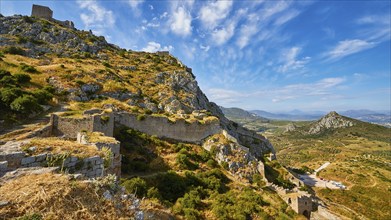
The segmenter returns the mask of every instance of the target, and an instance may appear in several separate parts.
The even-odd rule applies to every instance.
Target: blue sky
[[[390,38],[390,1],[206,1],[132,1],[128,0],[80,1],[47,1],[0,0],[0,12],[4,15],[20,14],[30,15],[32,3],[48,6],[54,11],[54,18],[61,20],[73,20],[77,29],[92,30],[95,34],[105,36],[108,41],[126,49],[150,51],[167,50],[191,67],[201,88],[211,101],[226,107],[240,107],[248,110],[259,109],[271,111],[308,110],[336,111],[355,109],[390,110],[391,101]]]

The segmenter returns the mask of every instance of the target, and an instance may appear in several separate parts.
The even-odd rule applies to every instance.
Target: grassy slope
[[[146,183],[145,194],[151,201],[167,207],[172,207],[173,212],[188,219],[234,219],[243,219],[250,216],[254,219],[274,218],[279,219],[285,219],[300,218],[274,193],[265,188],[259,190],[256,184],[248,184],[237,181],[213,160],[210,154],[197,145],[186,144],[169,142],[128,129],[116,131],[116,137],[121,141],[123,158],[123,177],[122,181],[129,191],[132,192],[129,181],[140,176]],[[158,193],[150,194],[151,189],[157,189]],[[197,196],[192,195],[196,192]]]
[[[269,136],[278,153],[279,161],[284,165],[297,167],[306,166],[315,169],[327,161],[333,163],[318,175],[327,179],[339,181],[348,186],[349,190],[345,191],[322,189],[317,191],[317,195],[329,202],[331,209],[344,215],[351,218],[356,218],[362,215],[371,219],[390,219],[391,213],[388,208],[391,203],[391,172],[390,163],[391,159],[390,142],[391,129],[380,126],[354,120],[356,125],[352,127],[338,129],[331,131],[327,131],[318,135],[303,135],[303,131],[308,130],[308,125],[294,132]]]

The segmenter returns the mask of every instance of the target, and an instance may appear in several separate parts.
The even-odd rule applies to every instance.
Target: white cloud
[[[138,6],[144,3],[144,0],[128,0],[128,4],[130,5],[133,10],[138,10]]]
[[[372,15],[361,17],[355,22],[365,28],[360,30],[360,34],[368,40],[373,41],[385,41],[390,40],[391,36],[391,28],[390,30],[391,23],[391,19],[390,14],[385,14],[387,15]]]
[[[192,28],[191,24],[192,18],[190,12],[186,10],[186,8],[182,6],[179,6],[179,7],[175,9],[169,21],[170,26],[170,30],[174,33],[178,35],[185,36],[187,36],[191,34]]]
[[[293,70],[301,69],[302,68],[309,62],[310,58],[311,57],[305,57],[301,59],[299,59],[297,58],[301,51],[301,48],[297,47],[292,47],[284,52],[282,57],[283,65],[281,65],[278,69],[279,72],[283,72],[284,73]]]
[[[311,83],[292,84],[283,87],[267,91],[275,98],[272,98],[272,102],[282,102],[287,100],[298,99],[298,98],[303,99],[304,97],[315,96],[324,99],[331,96],[337,96],[334,93],[338,86],[345,82],[345,78],[337,77],[335,78],[327,78]]]
[[[81,9],[85,9],[89,12],[87,13],[81,13],[80,17],[86,28],[94,30],[96,34],[101,33],[103,33],[105,28],[112,27],[115,23],[115,19],[112,11],[108,10],[101,6],[95,1],[86,1],[78,0],[77,3]]]
[[[265,9],[263,10],[262,11],[260,15],[262,16],[262,20],[267,19],[273,16],[278,13],[283,11],[289,7],[290,5],[290,3],[289,2],[281,1],[276,1],[278,2],[271,1],[270,3],[273,5],[267,5]]]
[[[148,42],[148,45],[140,50],[148,52],[165,51],[172,51],[174,49],[172,45],[162,47],[161,44],[160,44],[156,42],[150,41],[152,42]]]
[[[227,27],[224,27],[220,29],[213,31],[212,35],[211,33],[212,39],[218,46],[223,44],[225,43],[234,35],[235,25],[234,23],[230,23]]]
[[[206,52],[208,52],[210,48],[209,44],[208,46],[206,46],[200,45],[200,49],[201,49]]]
[[[260,30],[260,27],[255,20],[247,24],[242,25],[240,29],[239,36],[238,41],[237,39],[237,44],[239,47],[241,49],[248,45],[248,44],[253,36]]]
[[[247,97],[246,96],[246,95],[242,93],[236,91],[224,89],[214,88],[206,90],[208,97],[213,101],[218,103],[219,105],[226,106],[233,104],[240,103],[241,98]]]
[[[274,24],[277,26],[283,25],[284,24],[296,17],[296,16],[300,14],[300,12],[296,10],[292,10],[280,16],[275,20]]]
[[[259,90],[255,92],[241,92],[232,90],[215,88],[210,89],[206,90],[206,92],[212,101],[216,102],[221,105],[228,105],[235,104],[243,102],[247,102],[250,100],[263,100],[268,97],[270,97],[270,101],[274,103],[278,103],[290,100],[300,99],[304,99],[310,97],[315,97],[316,100],[325,100],[331,97],[337,97],[341,98],[341,95],[336,94],[336,90],[340,89],[342,83],[346,81],[345,78],[339,77],[333,78],[325,78],[311,83],[307,83],[293,84],[287,85],[280,88],[271,88],[267,89]]]
[[[337,60],[349,55],[360,52],[361,51],[372,48],[372,47],[376,46],[376,43],[370,42],[363,40],[358,39],[355,39],[351,40],[346,40],[338,42],[338,44],[332,49],[330,51],[326,52],[325,56],[330,60]]]
[[[167,17],[168,16],[168,12],[163,12],[165,13],[161,14],[159,18],[162,19]]]
[[[209,2],[204,5],[200,10],[199,17],[205,28],[209,29],[213,29],[218,26],[219,23],[228,16],[233,4],[233,1],[229,0],[221,0],[219,1]]]

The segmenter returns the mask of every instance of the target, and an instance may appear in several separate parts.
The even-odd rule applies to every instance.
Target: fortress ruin
[[[53,15],[53,12],[49,7],[38,5],[33,4],[32,9],[31,17],[32,16],[43,18],[48,20],[52,19]]]
[[[32,9],[31,16],[34,17],[42,18],[47,20],[55,22],[61,25],[67,27],[75,29],[74,28],[74,23],[71,21],[67,20],[63,21],[57,20],[53,18],[53,12],[49,7],[45,6],[37,5],[33,4],[32,7]]]

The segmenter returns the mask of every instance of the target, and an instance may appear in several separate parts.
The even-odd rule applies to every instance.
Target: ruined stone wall
[[[77,133],[84,130],[84,131],[91,132],[98,131],[103,133],[107,136],[113,136],[114,120],[113,116],[109,114],[88,116],[81,118],[71,118],[61,117],[57,115],[53,114],[50,122],[53,126],[52,135],[57,136],[61,136],[65,135],[71,138],[77,138]]]
[[[0,172],[4,172],[15,169],[19,168],[34,167],[57,166],[63,171],[66,171],[72,174],[81,174],[86,177],[91,178],[102,176],[108,173],[104,168],[104,161],[101,157],[97,156],[89,157],[83,159],[71,156],[66,158],[63,160],[57,160],[54,165],[50,163],[56,161],[55,157],[59,155],[54,155],[47,153],[31,156],[26,157],[24,152],[11,152],[13,153],[4,154],[0,155]]]
[[[86,133],[78,133],[77,138],[77,142],[82,144],[95,145],[100,151],[104,148],[106,148],[110,150],[112,154],[105,169],[104,175],[110,174],[114,174],[118,176],[119,178],[121,175],[121,160],[120,147],[120,143],[119,141],[109,142],[94,142],[92,143],[88,141],[88,134]],[[115,140],[114,138],[111,139]]]
[[[53,128],[52,135],[57,136],[64,136],[64,135],[72,138],[76,138],[77,137],[77,133],[83,130],[87,131],[92,132],[92,125],[93,125],[92,121],[90,117],[78,118],[71,118],[61,117],[55,114],[52,114],[51,118],[51,122],[53,126]]]
[[[136,114],[126,113],[125,112],[116,114],[115,119],[115,126],[120,126],[122,125],[139,131],[151,135],[155,135],[161,138],[173,139],[186,142],[199,143],[204,139],[209,136],[220,132],[221,130],[218,122],[212,122],[207,124],[193,123],[189,124],[184,120],[178,120],[175,122],[171,122],[165,117],[154,116],[146,115],[143,120],[138,120]]]
[[[111,137],[113,137],[114,129],[114,116],[111,112],[110,114],[96,115],[92,115],[92,131],[101,132],[105,135]]]

